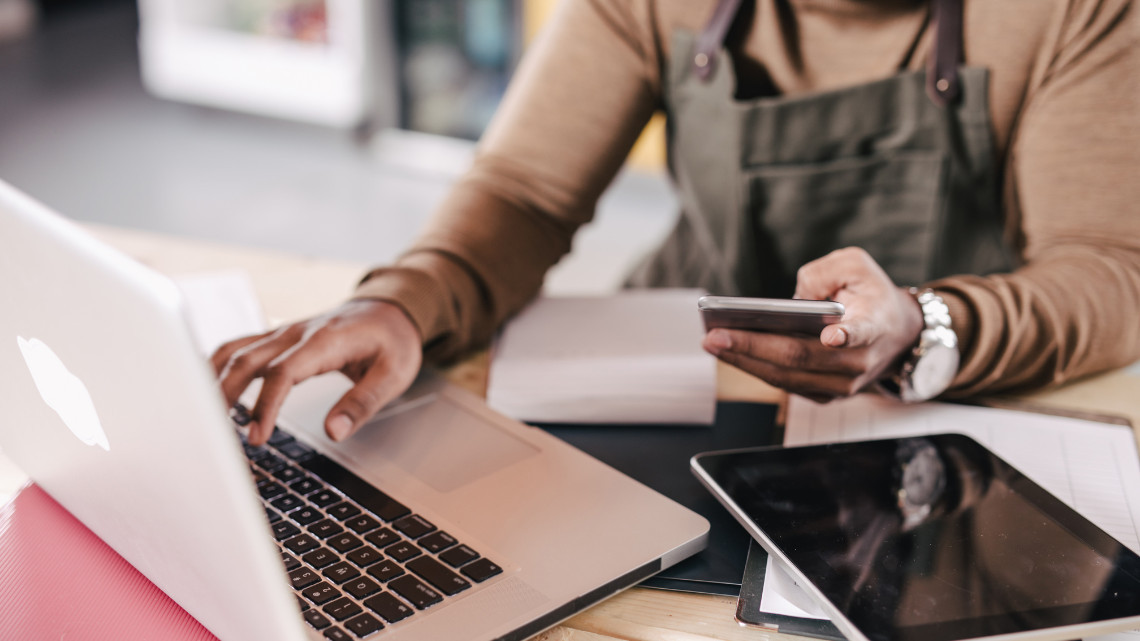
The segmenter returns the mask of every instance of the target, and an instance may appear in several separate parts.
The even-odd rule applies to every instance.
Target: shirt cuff
[[[976,328],[974,309],[965,298],[956,293],[934,287],[935,292],[941,297],[949,310],[951,321],[951,328],[957,337],[960,356],[960,364],[958,372],[950,386],[951,390],[962,385],[970,374],[968,366],[971,360]]]
[[[367,274],[350,297],[355,300],[366,299],[387,301],[400,307],[416,326],[422,340],[426,344],[445,332],[443,317],[440,310],[440,302],[443,298],[440,285],[431,275],[415,268],[394,266],[375,269]]]

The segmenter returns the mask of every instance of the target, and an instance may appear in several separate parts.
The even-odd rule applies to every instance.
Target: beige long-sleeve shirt
[[[1057,383],[1140,359],[1140,7],[1129,0],[965,0],[965,63],[991,69],[990,104],[993,134],[1003,173],[1007,236],[1023,264],[1011,274],[951,277],[932,284],[948,302],[964,353],[954,392],[968,394]],[[391,300],[405,309],[423,334],[428,358],[447,361],[488,340],[495,328],[539,292],[545,272],[570,250],[573,233],[592,217],[598,197],[616,173],[646,120],[662,105],[662,79],[674,30],[700,31],[715,6],[715,0],[564,0],[547,29],[527,54],[493,122],[482,139],[474,168],[461,180],[411,249],[392,266],[374,270],[355,296]],[[914,45],[909,67],[922,69],[931,46],[927,0],[755,0],[756,10],[737,51],[738,67],[763,69],[781,94],[793,96],[868,82],[893,75]]]

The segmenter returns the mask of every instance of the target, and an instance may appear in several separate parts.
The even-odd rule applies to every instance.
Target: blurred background
[[[336,259],[380,263],[396,258],[470,162],[476,142],[490,119],[521,56],[554,13],[555,0],[0,0],[0,178],[75,219]],[[677,209],[664,173],[663,128],[658,118],[650,125],[615,184],[603,199],[597,220],[576,239],[574,254],[551,274],[546,289],[553,293],[595,293],[616,289],[624,272],[667,233]]]

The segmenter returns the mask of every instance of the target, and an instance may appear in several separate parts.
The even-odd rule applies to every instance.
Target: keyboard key
[[[294,536],[300,533],[300,529],[294,524],[288,521],[280,521],[271,526],[273,534],[278,541]]]
[[[369,546],[363,546],[351,551],[345,557],[360,567],[366,567],[379,561],[384,558],[381,552]]]
[[[281,552],[282,559],[284,564],[287,571],[291,571],[295,569],[301,565],[300,562],[296,558],[289,554],[284,552]]]
[[[288,512],[303,506],[305,505],[304,501],[295,495],[286,492],[285,494],[274,499],[271,503],[272,506],[283,512]]]
[[[319,543],[312,537],[306,534],[301,534],[290,539],[284,542],[284,546],[288,548],[296,554],[303,554],[319,547]]]
[[[301,590],[320,581],[320,577],[312,570],[308,568],[302,567],[288,573],[292,587],[297,590]]]
[[[418,609],[422,610],[442,600],[441,595],[425,583],[412,575],[406,575],[389,582],[389,588],[408,601]]]
[[[358,538],[351,534],[344,533],[333,537],[327,540],[328,544],[342,554],[361,546],[364,543]]]
[[[296,439],[292,436],[276,427],[268,440],[269,444],[275,447],[279,447],[288,443],[295,442]]]
[[[502,572],[502,568],[485,558],[473,562],[461,568],[462,573],[477,582],[482,582]]]
[[[340,584],[360,576],[360,571],[354,566],[346,562],[342,561],[330,566],[323,571],[323,575],[334,582]]]
[[[298,606],[303,613],[311,608],[310,604],[306,600],[299,596],[297,598]]]
[[[360,577],[349,582],[342,586],[344,590],[357,599],[363,599],[368,596],[381,590],[381,588],[378,583],[366,577]]]
[[[302,471],[295,467],[290,466],[286,466],[272,473],[280,482],[288,484],[304,477],[306,475]]]
[[[390,623],[394,623],[404,619],[414,614],[414,610],[409,606],[398,599],[390,593],[384,592],[364,600],[364,605]]]
[[[329,629],[324,632],[324,636],[332,641],[351,641],[352,637],[342,629],[334,627]]]
[[[310,600],[317,605],[321,605],[338,598],[342,596],[338,589],[326,582],[322,582],[304,589],[303,594]]]
[[[377,619],[368,613],[363,613],[345,622],[343,626],[360,638],[364,638],[378,631],[383,628],[383,624]]]
[[[261,456],[255,459],[257,464],[264,470],[270,474],[274,474],[288,465],[285,460],[272,453],[267,453],[265,456]]]
[[[308,530],[315,535],[325,539],[345,531],[343,527],[330,519],[325,518],[319,521],[315,522],[308,526]]]
[[[446,595],[452,596],[470,587],[470,583],[449,569],[433,557],[423,556],[407,562],[407,568],[427,581]]]
[[[262,498],[263,499],[268,501],[286,492],[286,488],[278,483],[266,483],[258,488],[259,493]]]
[[[459,545],[439,554],[439,558],[452,567],[457,568],[479,557],[479,554],[465,545]]]
[[[433,553],[437,553],[453,546],[458,543],[456,539],[444,531],[439,531],[424,537],[417,542],[421,547]]]
[[[365,481],[325,456],[317,454],[299,463],[306,469],[315,474],[334,486],[365,509],[387,522],[393,521],[409,514],[410,510]]]
[[[290,489],[301,495],[306,495],[315,492],[324,488],[323,484],[314,479],[308,478],[307,477],[290,484]]]
[[[315,629],[320,630],[331,625],[331,621],[319,611],[310,609],[303,614],[306,621]]]
[[[311,507],[305,507],[293,511],[289,515],[290,518],[301,525],[307,525],[323,518],[323,514],[316,509]]]
[[[246,426],[251,422],[252,418],[248,409],[243,405],[239,403],[233,405],[229,413],[231,420],[236,424],[240,426]],[[244,435],[242,437],[244,441]]]
[[[398,535],[388,528],[382,528],[365,536],[365,540],[374,545],[381,548],[385,547],[402,540]]]
[[[321,569],[338,561],[339,557],[331,551],[326,548],[321,547],[304,555],[303,560],[308,564],[317,569]]]
[[[404,541],[385,548],[384,552],[389,556],[401,562],[403,562],[420,555],[423,552],[413,544],[409,542]]]
[[[307,496],[307,499],[319,507],[324,508],[340,502],[342,499],[339,494],[327,489],[325,489]]]
[[[283,517],[276,511],[269,508],[265,508],[265,513],[270,524],[275,523],[282,520]]]
[[[394,562],[387,559],[379,563],[368,568],[368,574],[382,582],[386,582],[405,574],[405,570]]]
[[[251,468],[253,479],[258,487],[270,482],[270,477],[259,471],[254,468]]]
[[[329,515],[338,520],[343,521],[357,515],[361,514],[361,509],[352,504],[347,502],[341,502],[325,510]]]
[[[343,621],[346,619],[362,612],[362,608],[353,601],[345,596],[329,603],[323,607],[324,612],[328,614],[338,621]]]
[[[407,537],[411,539],[416,539],[423,535],[436,530],[436,526],[417,515],[412,514],[393,523],[393,528],[402,533]]]
[[[309,456],[313,454],[313,449],[299,442],[294,442],[279,447],[278,450],[284,455],[292,460],[300,462]]]
[[[379,527],[380,523],[370,516],[364,514],[347,519],[344,523],[348,528],[359,534],[364,534],[373,530]]]

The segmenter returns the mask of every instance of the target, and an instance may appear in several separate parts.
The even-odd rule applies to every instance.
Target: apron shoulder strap
[[[960,92],[959,65],[963,59],[963,11],[962,0],[933,0],[933,20],[936,31],[933,51],[929,58],[926,83],[928,95],[935,104],[944,106],[956,100]]]
[[[716,63],[716,54],[723,45],[725,38],[735,19],[741,4],[741,0],[719,0],[717,5],[710,19],[701,33],[696,45],[696,52],[692,61],[696,74],[702,81],[706,81],[710,78]]]
[[[935,31],[934,49],[929,59],[927,78],[927,92],[932,101],[941,107],[954,101],[960,93],[959,65],[962,60],[963,5],[961,0],[931,0],[933,5],[933,20]],[[713,13],[698,39],[692,63],[698,78],[704,82],[710,78],[717,62],[717,55],[739,11],[742,0],[719,0]]]

